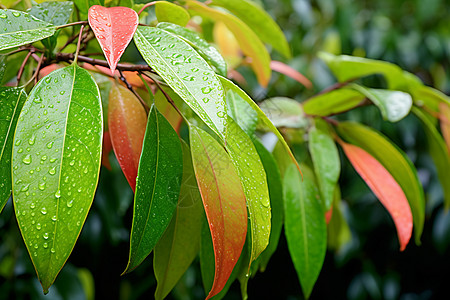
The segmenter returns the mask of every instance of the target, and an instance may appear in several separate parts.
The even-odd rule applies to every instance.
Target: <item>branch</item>
[[[126,86],[135,96],[139,101],[147,113],[148,113],[150,109],[146,102],[145,102],[139,94],[135,91],[131,85],[126,79],[123,74],[121,70],[119,70],[120,75],[120,79]]]

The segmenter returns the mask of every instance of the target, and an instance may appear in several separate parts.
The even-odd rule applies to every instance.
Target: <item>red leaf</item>
[[[88,17],[89,23],[101,47],[110,66],[111,74],[114,74],[116,66],[121,56],[133,37],[138,25],[139,19],[137,13],[132,9],[125,7],[113,7],[107,8],[97,5],[95,5],[89,8]]]
[[[114,84],[111,89],[109,97],[108,125],[112,144],[115,154],[124,174],[134,192],[135,189],[137,173],[147,122],[147,115],[143,107],[133,93],[126,88],[118,84]]]
[[[339,141],[346,155],[355,169],[388,211],[393,219],[397,229],[400,246],[400,250],[403,251],[408,243],[412,233],[413,223],[411,210],[409,204],[405,195],[399,184],[395,180],[391,174],[387,171],[381,163],[364,150],[356,146]]]
[[[450,155],[450,107],[447,103],[441,102],[439,105],[440,115],[439,113],[440,125],[442,134],[447,146],[447,149]]]
[[[329,223],[332,217],[333,209],[333,205],[332,205],[329,210],[325,213],[326,224],[330,224]]]
[[[312,88],[312,84],[310,80],[308,79],[303,75],[291,67],[281,62],[277,61],[271,61],[270,66],[272,70],[278,72],[287,76],[295,80],[306,87],[306,88],[310,89]]]
[[[102,158],[102,165],[106,167],[107,169],[111,171],[112,170],[111,165],[109,159],[109,154],[112,149],[112,144],[109,132],[107,131],[103,133],[103,139]]]

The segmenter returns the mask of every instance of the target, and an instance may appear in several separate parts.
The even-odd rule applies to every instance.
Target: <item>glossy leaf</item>
[[[139,50],[149,66],[153,68],[166,82],[195,112],[206,124],[220,136],[225,137],[226,127],[226,108],[222,86],[213,71],[197,52],[185,42],[172,34],[161,29],[147,26],[140,26],[136,32],[134,40]]]
[[[450,106],[450,97],[446,95],[440,91],[428,86],[423,85],[419,85],[414,87],[408,90],[412,95],[415,103],[419,106],[425,106],[432,111],[439,113],[439,107],[440,103],[445,103]]]
[[[393,176],[385,169],[383,165],[372,156],[361,148],[341,141],[340,143],[347,157],[355,169],[387,210],[393,219],[397,230],[400,247],[400,251],[404,250],[411,237],[413,226],[413,221],[410,207],[403,191],[399,184],[395,180]]]
[[[102,165],[106,167],[107,169],[111,171],[112,169],[111,164],[109,158],[109,153],[113,150],[110,136],[109,131],[105,131],[103,134],[103,138],[102,157]]]
[[[73,11],[74,6],[72,1],[49,1],[48,2],[44,2],[40,4],[32,6],[29,13],[35,17],[43,21],[47,22],[56,26],[67,24],[68,21]]]
[[[430,155],[433,160],[436,167],[438,177],[442,187],[443,191],[444,202],[446,209],[450,208],[450,178],[449,174],[450,166],[450,156],[446,146],[445,142],[431,121],[427,117],[425,113],[417,108],[415,106],[412,110],[415,115],[419,118],[424,126],[424,128],[427,138],[429,150]]]
[[[314,126],[309,132],[309,149],[313,163],[319,189],[324,205],[324,210],[327,211],[331,208],[334,193],[340,174],[340,157],[335,142],[328,132]]]
[[[151,252],[169,224],[176,207],[179,197],[183,165],[181,145],[178,136],[166,119],[162,116],[156,108],[152,106],[148,120],[138,172],[133,213],[133,222],[130,239],[130,251],[128,264],[124,273],[129,272],[136,268]]]
[[[0,53],[0,84],[2,84],[4,75],[6,68],[6,55],[1,55]]]
[[[245,196],[241,183],[231,160],[228,155],[219,143],[212,137],[201,129],[190,125],[190,140],[193,163],[199,189],[201,194],[211,233],[213,244],[215,259],[215,271],[214,282],[207,298],[208,299],[217,294],[223,289],[235,265],[238,260],[245,241],[247,230],[247,212]]]
[[[284,97],[273,97],[265,100],[259,105],[261,109],[270,120],[274,126],[278,127],[301,128],[308,126],[308,122],[305,116],[302,108],[300,104],[296,101],[292,99]]]
[[[278,72],[287,76],[295,80],[310,90],[313,86],[311,82],[311,81],[302,74],[288,65],[281,62],[272,60],[270,64],[271,69],[274,71]]]
[[[88,12],[89,8],[95,5],[104,5],[104,0],[73,0],[74,4],[75,4],[82,15],[84,15],[88,14]]]
[[[88,16],[89,24],[95,35],[109,64],[111,71],[113,75],[117,64],[128,45],[131,41],[139,23],[139,17],[135,11],[126,7],[114,7],[106,8],[98,5],[94,5],[89,8]]]
[[[11,163],[14,134],[21,109],[26,99],[26,94],[24,90],[20,88],[10,87],[0,87],[0,212],[2,211],[10,196],[12,191],[11,170]]]
[[[416,244],[420,244],[420,238],[423,230],[425,215],[425,202],[423,189],[418,177],[417,171],[412,163],[405,153],[380,133],[370,128],[357,123],[349,122],[341,122],[337,128],[340,136],[350,143],[360,147],[366,151],[383,165],[399,184],[402,188],[409,202],[413,217]]]
[[[445,103],[441,103],[439,106],[440,113],[439,115],[441,131],[444,139],[446,143],[449,154],[450,156],[450,107],[449,105]]]
[[[287,58],[291,58],[291,51],[287,41],[281,29],[272,18],[264,9],[253,2],[248,0],[213,0],[212,4],[226,8],[249,26],[259,37],[262,41],[270,45],[281,54]]]
[[[340,89],[336,90],[315,96],[309,99],[302,103],[303,108],[305,113],[310,115],[317,116],[327,116],[344,112],[349,110],[355,107],[359,104],[364,100],[365,96],[358,92],[351,89],[345,88]]]
[[[305,298],[309,298],[323,264],[326,250],[327,232],[324,214],[322,207],[319,201],[320,198],[318,190],[314,183],[314,179],[312,173],[304,167],[304,176],[302,180],[298,171],[292,163],[286,171],[283,182],[284,198],[285,228],[285,233],[291,258],[298,275]]]
[[[266,176],[265,171],[258,154],[251,140],[245,132],[230,118],[228,120],[228,137],[226,147],[239,176],[246,198],[250,224],[251,236],[251,243],[249,246],[251,250],[250,264],[261,254],[268,245],[271,228],[271,214],[270,201]]]
[[[244,100],[236,93],[229,89],[226,93],[227,106],[228,108],[227,110],[229,115],[244,131],[248,135],[253,137],[258,121],[258,116],[255,110]]]
[[[183,141],[182,145],[183,153],[183,175],[180,194],[177,207],[171,222],[158,243],[155,248],[153,265],[157,282],[158,282],[155,294],[155,299],[164,299],[169,293],[185,272],[199,252],[200,241],[203,219],[204,214],[200,195],[195,178],[189,147]]]
[[[111,88],[109,97],[108,114],[109,133],[115,154],[124,174],[134,192],[135,191],[139,162],[141,155],[142,149],[147,123],[147,115],[145,110],[133,93],[123,86],[114,83]]]
[[[197,1],[187,0],[186,2],[190,12],[212,19],[217,22],[218,21],[223,22],[234,35],[240,46],[243,53],[251,59],[251,65],[257,76],[259,83],[263,86],[267,86],[271,76],[270,61],[270,57],[264,45],[261,41],[258,35],[253,32],[253,30],[242,21],[236,17],[228,13],[207,6]]]
[[[357,91],[361,92],[365,96],[369,99],[379,108],[384,120],[387,120],[391,122],[396,122],[402,119],[409,114],[412,106],[412,99],[410,94],[399,91],[395,91],[380,89],[373,89],[354,84],[350,86]]]
[[[211,45],[206,41],[199,36],[196,32],[184,27],[179,26],[175,24],[164,22],[157,24],[157,27],[174,34],[178,36],[187,42],[199,52],[203,59],[216,69],[219,75],[226,76],[227,72],[227,68],[226,63],[224,59],[215,47]]]
[[[348,224],[346,220],[342,211],[343,207],[343,204],[341,200],[341,195],[339,187],[336,187],[333,204],[331,210],[331,218],[327,226],[327,244],[328,248],[333,250],[338,251],[347,243],[351,240],[352,235]]]
[[[91,206],[98,181],[100,167],[103,126],[102,113],[99,90],[90,74],[75,64],[52,72],[42,79],[32,90],[22,110],[17,125],[13,150],[13,196],[16,216],[24,241],[44,290],[46,292],[67,260],[75,244]]]
[[[0,32],[0,50],[3,50],[27,44],[52,36],[55,33],[56,27],[46,22],[42,21],[27,13],[14,10],[6,10],[0,9],[0,28],[2,28],[2,32]]]
[[[181,26],[185,27],[190,19],[190,14],[181,6],[169,2],[163,1],[159,1],[155,3],[155,12],[158,22],[169,22]]]

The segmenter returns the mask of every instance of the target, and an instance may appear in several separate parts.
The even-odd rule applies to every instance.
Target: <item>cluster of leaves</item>
[[[309,297],[322,267],[327,246],[336,250],[348,240],[348,228],[342,215],[339,189],[340,159],[337,144],[392,217],[397,229],[401,251],[406,248],[414,228],[415,240],[419,244],[424,222],[424,194],[415,167],[403,152],[379,132],[357,123],[337,121],[333,116],[361,106],[376,105],[386,121],[397,122],[411,112],[422,121],[445,195],[445,205],[450,206],[449,158],[450,132],[450,102],[447,96],[422,84],[418,78],[390,63],[346,56],[320,54],[340,83],[300,104],[288,98],[269,98],[259,106],[227,77],[244,80],[234,68],[249,64],[261,85],[266,86],[273,70],[285,73],[306,86],[311,84],[302,75],[280,62],[272,61],[264,42],[289,59],[290,50],[281,30],[263,9],[248,0],[215,0],[205,3],[189,0],[176,4],[164,1],[136,4],[130,1],[99,1],[50,1],[35,5],[25,12],[26,7],[0,10],[0,81],[6,84],[0,88],[0,202],[2,209],[11,195],[19,228],[43,289],[46,293],[67,260],[78,238],[94,198],[101,164],[110,169],[109,152],[113,151],[128,182],[135,193],[128,265],[123,273],[132,272],[153,250],[154,270],[158,283],[155,298],[165,298],[196,257],[200,256],[203,284],[208,298],[221,298],[236,279],[240,281],[244,299],[250,275],[265,269],[276,248],[284,225],[289,250],[305,296]],[[120,58],[133,40],[146,65],[118,64]],[[387,89],[375,89],[354,83],[358,79],[373,74],[383,74]],[[139,24],[146,19],[142,11],[153,5],[156,21]],[[279,142],[275,145],[266,144],[266,137],[275,134]],[[303,149],[295,158],[287,142]],[[442,134],[435,127],[439,120]]]

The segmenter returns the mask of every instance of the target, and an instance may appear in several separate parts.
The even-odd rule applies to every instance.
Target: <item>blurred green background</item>
[[[325,264],[310,299],[449,299],[450,293],[447,282],[450,277],[450,215],[442,207],[443,196],[433,164],[427,153],[424,133],[414,117],[410,116],[395,124],[383,121],[376,109],[365,106],[338,117],[344,120],[356,120],[382,131],[407,153],[418,169],[421,182],[424,186],[427,204],[425,229],[420,247],[411,242],[403,253],[399,253],[395,227],[388,214],[345,159],[340,181],[345,215],[352,232],[352,240],[337,252],[327,252]],[[335,79],[316,55],[319,51],[360,56],[389,61],[417,75],[427,84],[435,87],[446,93],[450,94],[450,4],[448,0],[380,0],[376,1],[351,0],[266,0],[260,2],[284,30],[295,56],[288,62],[273,52],[274,59],[283,61],[301,72],[313,82],[314,90],[308,90],[293,80],[279,74],[274,74],[268,88],[264,89],[257,85],[254,75],[246,68],[239,69],[249,83],[244,87],[256,101],[275,96],[284,96],[302,101],[334,83]],[[128,246],[132,215],[132,193],[117,164],[113,164],[112,173],[102,167],[99,187],[90,213],[79,240],[69,260],[48,295],[44,296],[19,233],[10,200],[0,217],[0,299],[152,299],[156,287],[151,258],[131,274],[120,277],[128,259]],[[250,281],[248,289],[250,299],[302,299],[300,285],[289,255],[284,237],[282,237],[279,247],[264,273],[259,273]],[[190,268],[168,299],[204,299],[198,261]],[[363,80],[366,86],[383,87],[385,83],[381,77],[372,76]],[[224,299],[241,299],[237,281]]]

